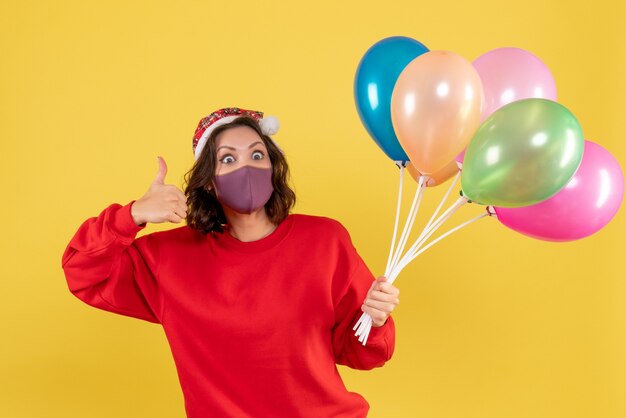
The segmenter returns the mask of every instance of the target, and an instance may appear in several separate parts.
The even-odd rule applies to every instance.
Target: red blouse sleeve
[[[361,307],[375,278],[355,249],[345,228],[341,227],[339,232],[346,259],[345,263],[338,263],[346,266],[339,269],[349,273],[345,279],[343,289],[337,296],[335,306],[335,325],[333,331],[333,346],[336,363],[356,369],[366,370],[381,366],[392,357],[395,345],[395,326],[391,315],[382,327],[372,327],[365,347],[356,337],[353,328],[362,313]]]
[[[80,227],[68,245],[62,257],[62,264],[69,289],[77,298],[90,305],[108,311],[156,323],[160,322],[162,303],[155,272],[158,264],[158,254],[155,242],[151,235],[135,239],[136,234],[146,225],[136,226],[129,211],[133,201],[126,205],[112,204],[96,217],[86,220]]]

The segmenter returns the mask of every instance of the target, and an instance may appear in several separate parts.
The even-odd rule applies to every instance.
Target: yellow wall
[[[398,172],[367,136],[357,115],[351,90],[356,67],[365,50],[379,39],[400,34],[420,40],[431,49],[448,49],[471,59],[500,46],[516,46],[534,52],[553,70],[560,101],[578,117],[587,138],[609,149],[626,170],[626,24],[624,1],[430,1],[192,2],[74,1],[4,1],[0,7],[0,68],[2,216],[0,279],[0,416],[12,418],[49,417],[184,417],[182,399],[168,345],[158,326],[89,308],[69,294],[60,264],[63,249],[81,222],[113,202],[124,203],[142,196],[157,171],[156,155],[163,155],[170,166],[167,181],[179,185],[192,162],[191,137],[199,119],[216,108],[234,105],[276,114],[283,125],[276,138],[288,154],[298,199],[297,212],[335,217],[347,226],[359,251],[375,273],[383,273],[392,228]],[[347,387],[363,394],[372,404],[372,417],[485,418],[626,417],[626,273],[623,236],[626,232],[626,212],[624,208],[604,230],[586,240],[556,245],[523,237],[486,218],[431,249],[400,276],[401,303],[396,312],[397,348],[393,360],[381,369],[363,373],[341,368]],[[427,193],[421,219],[431,212],[443,190]],[[470,206],[458,213],[457,221],[472,217],[483,209]],[[404,203],[407,208],[412,190],[407,189]],[[149,233],[172,225],[147,228]]]

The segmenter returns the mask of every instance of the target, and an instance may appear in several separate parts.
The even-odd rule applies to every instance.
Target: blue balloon
[[[361,121],[372,138],[388,157],[395,161],[407,162],[409,158],[399,143],[393,128],[391,117],[391,98],[395,84],[399,76],[406,66],[417,57],[429,51],[425,46],[418,41],[408,37],[396,36],[383,39],[370,47],[361,60],[356,72],[354,86],[354,93],[357,110]]]

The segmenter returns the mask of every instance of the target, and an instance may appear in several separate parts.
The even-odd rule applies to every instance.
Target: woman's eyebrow
[[[229,146],[224,145],[219,147],[218,147],[216,151],[218,151],[223,148],[227,148],[232,150],[234,151],[238,150],[236,148]],[[248,147],[249,149],[254,147],[255,146],[259,144],[263,145],[263,143],[262,141],[258,141],[252,144]]]
[[[215,151],[218,151],[223,148],[226,148],[236,151],[236,148],[228,146],[224,146],[226,145],[222,146],[218,147],[219,148]]]

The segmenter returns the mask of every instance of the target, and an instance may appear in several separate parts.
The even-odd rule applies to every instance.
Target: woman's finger
[[[396,305],[394,303],[377,301],[370,299],[366,299],[364,303],[365,306],[381,311],[387,313],[391,313],[394,309]]]
[[[384,282],[379,282],[374,288],[374,290],[377,290],[384,293],[391,294],[397,296],[399,295],[399,289],[391,284],[392,283]]]
[[[397,295],[385,293],[378,291],[374,290],[369,293],[368,298],[369,298],[383,302],[387,302],[396,303],[398,302],[398,298]]]
[[[187,201],[187,197],[185,195],[180,189],[176,188],[177,194],[180,200],[180,201],[185,202]]]
[[[179,215],[176,211],[172,211],[168,214],[167,219],[167,220],[173,223],[179,223],[182,221],[183,217]]]
[[[385,323],[388,317],[389,317],[389,313],[386,313],[376,309],[366,306],[365,305],[362,309],[365,313],[369,314],[372,319],[373,325],[375,326],[379,326]]]
[[[187,210],[187,206],[183,203],[182,202],[178,202],[176,206],[175,210],[178,215],[182,217],[186,217]]]

